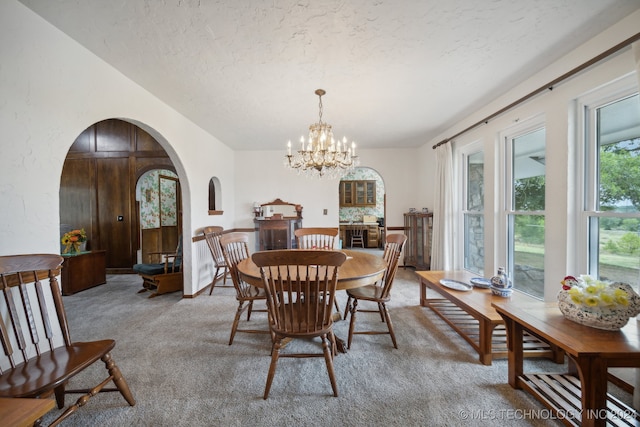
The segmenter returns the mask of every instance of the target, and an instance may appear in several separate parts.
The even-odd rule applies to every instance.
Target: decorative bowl
[[[513,294],[513,289],[511,288],[497,288],[493,286],[491,286],[491,290],[494,296],[495,295],[501,297],[509,297]]]
[[[640,312],[640,297],[628,284],[620,283],[615,283],[611,286],[626,291],[629,296],[629,302],[627,306],[613,307],[586,307],[577,304],[572,301],[568,291],[562,290],[557,294],[558,306],[565,318],[574,322],[587,326],[598,329],[614,331],[618,330],[626,325],[631,317],[637,316]]]

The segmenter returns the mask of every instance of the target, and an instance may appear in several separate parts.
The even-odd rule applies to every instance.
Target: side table
[[[63,254],[64,262],[62,266],[61,283],[62,281],[62,295],[71,295],[86,289],[106,283],[106,250],[95,250],[72,255]]]

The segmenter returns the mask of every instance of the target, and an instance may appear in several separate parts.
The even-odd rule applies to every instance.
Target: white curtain
[[[435,184],[436,191],[433,220],[433,232],[432,249],[431,270],[451,270],[453,267],[453,171],[451,143],[446,143],[436,147],[436,154],[437,158]]]

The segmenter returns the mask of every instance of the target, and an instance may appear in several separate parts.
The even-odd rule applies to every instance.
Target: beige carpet
[[[134,275],[109,276],[107,284],[64,298],[70,322],[72,337],[76,341],[114,337],[117,343],[113,356],[128,381],[137,401],[136,406],[130,408],[118,393],[102,394],[94,397],[63,425],[70,426],[377,426],[561,425],[557,420],[531,419],[536,415],[549,417],[541,405],[524,391],[514,390],[507,385],[507,360],[494,361],[492,366],[481,365],[474,350],[430,310],[419,306],[419,285],[413,269],[398,271],[390,306],[399,346],[396,351],[387,335],[356,335],[350,352],[336,356],[335,367],[340,397],[333,398],[323,359],[281,359],[268,400],[262,398],[269,361],[270,342],[267,334],[238,334],[233,345],[228,345],[230,327],[237,305],[232,288],[217,288],[211,297],[206,293],[194,299],[182,299],[179,293],[148,299],[146,294],[137,294],[141,281]],[[562,371],[563,367],[547,361],[527,361],[526,369]],[[383,327],[377,315],[362,313],[358,320],[368,328]],[[103,367],[100,363],[95,369],[81,375],[70,387],[82,386],[82,378],[102,376]],[[339,336],[347,338],[348,323],[337,322],[335,329]],[[259,325],[265,321],[265,313],[255,313],[250,322]],[[295,342],[292,346],[316,346],[318,342]],[[346,297],[341,293],[340,299],[342,308]]]

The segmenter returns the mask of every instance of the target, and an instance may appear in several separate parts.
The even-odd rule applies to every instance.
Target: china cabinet
[[[404,250],[404,266],[412,266],[419,270],[430,270],[431,250],[432,226],[433,213],[404,213],[404,228],[407,239]]]
[[[375,207],[377,202],[376,197],[376,182],[372,180],[345,180],[340,182],[340,207],[363,207],[370,206]]]

